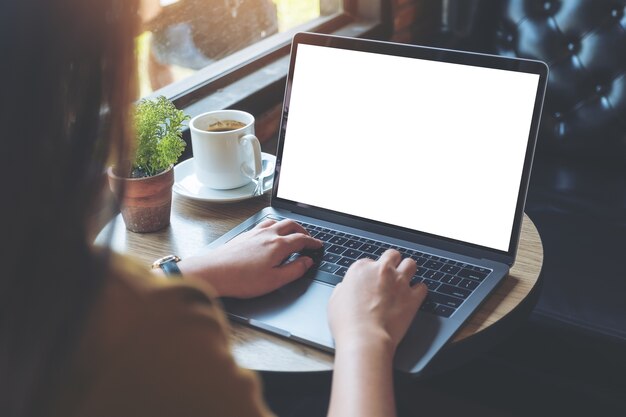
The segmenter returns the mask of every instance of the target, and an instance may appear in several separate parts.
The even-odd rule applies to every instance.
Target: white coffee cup
[[[247,112],[236,110],[219,110],[202,114],[195,117],[190,121],[190,127],[195,173],[197,178],[202,184],[215,189],[233,189],[245,185],[260,174],[262,169],[262,160],[260,143],[254,133],[254,117]],[[219,121],[234,121],[242,123],[243,127],[225,131],[210,131],[206,129]]]

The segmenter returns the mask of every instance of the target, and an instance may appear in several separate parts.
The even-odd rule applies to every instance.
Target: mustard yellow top
[[[60,389],[60,393],[49,415],[64,416],[114,417],[131,416],[171,417],[216,416],[223,417],[272,416],[262,400],[260,384],[255,374],[237,366],[230,351],[228,336],[228,323],[209,285],[193,278],[177,279],[163,279],[152,276],[146,269],[114,255],[112,272],[87,319],[86,328],[75,353],[70,371]]]

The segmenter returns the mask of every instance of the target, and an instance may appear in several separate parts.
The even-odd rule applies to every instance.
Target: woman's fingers
[[[273,219],[266,219],[259,223],[253,228],[258,229],[262,229],[267,228],[277,223],[277,221]]]
[[[427,295],[428,291],[428,290],[427,286],[423,283],[419,283],[411,288],[411,294],[415,299],[416,303],[418,309],[420,307]]]
[[[417,270],[417,266],[416,262],[412,259],[407,257],[403,259],[400,263],[397,268],[398,272],[400,272],[403,277],[409,280],[413,277]]]
[[[319,240],[313,238],[307,234],[297,233],[293,233],[286,236],[281,237],[282,243],[283,241],[285,251],[289,253],[298,252],[307,249],[314,250],[319,249],[323,246],[323,242]]]
[[[288,219],[284,219],[276,223],[272,226],[273,228],[278,234],[283,236],[295,233],[300,233],[308,235],[308,233],[304,227],[292,220]]]
[[[402,259],[401,253],[393,249],[388,249],[383,253],[379,259],[379,262],[391,264],[393,267],[397,267],[400,263]]]
[[[301,256],[294,260],[280,266],[276,267],[276,280],[277,278],[276,287],[278,288],[294,280],[303,276],[315,262],[309,256]]]

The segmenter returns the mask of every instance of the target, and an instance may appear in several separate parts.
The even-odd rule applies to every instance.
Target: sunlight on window
[[[325,15],[338,11],[337,1],[330,0],[141,0],[140,14],[144,30],[136,39],[140,95],[144,96],[173,82],[181,80],[201,69],[241,49],[275,34],[295,27],[320,16],[320,1]]]
[[[320,16],[320,0],[274,0],[277,10],[279,30],[281,32],[296,26],[312,19]]]

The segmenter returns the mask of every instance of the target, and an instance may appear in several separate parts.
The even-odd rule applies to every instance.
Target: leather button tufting
[[[547,0],[543,2],[543,10],[548,14],[553,14],[556,12],[557,6],[557,2],[554,0]]]
[[[535,0],[530,2],[529,9],[527,9],[531,16],[540,16],[547,17],[552,16],[556,14],[560,7],[560,2],[556,0]]]
[[[575,52],[577,49],[577,47],[575,43],[571,41],[569,43],[568,41],[567,47],[568,51],[573,52]]]
[[[626,0],[502,0],[501,8],[485,6],[484,11],[485,15],[476,20],[477,27],[472,39],[458,39],[463,45],[481,46],[479,50],[545,61],[551,66],[544,107],[544,113],[538,145],[553,151],[584,155],[591,153],[613,157],[626,155],[626,142],[624,138],[624,106],[626,102],[626,56],[623,51],[626,46]],[[494,23],[489,27],[483,28],[480,22]],[[493,17],[498,18],[496,22],[489,21]]]
[[[611,10],[611,17],[616,18],[618,19],[622,17],[623,13],[623,10],[616,8],[615,8]]]
[[[502,42],[509,45],[513,44],[515,39],[514,33],[513,33],[515,29],[510,27],[501,27],[497,29],[496,34],[497,38]]]

